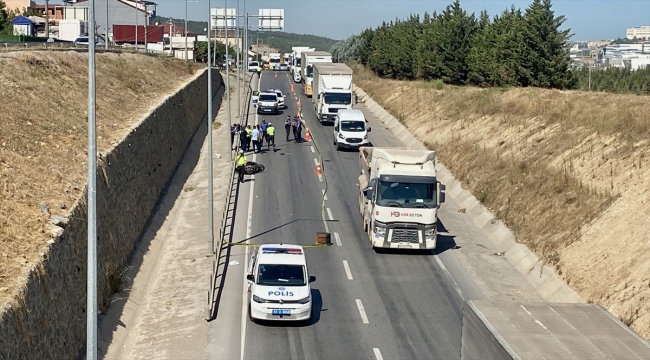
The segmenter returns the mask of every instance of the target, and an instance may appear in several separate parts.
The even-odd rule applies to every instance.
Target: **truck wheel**
[[[341,148],[340,144],[337,143],[336,146],[336,150],[339,151],[341,150]]]

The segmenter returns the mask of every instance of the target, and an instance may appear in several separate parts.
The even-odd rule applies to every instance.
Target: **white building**
[[[628,28],[626,34],[626,38],[631,40],[635,38],[639,39],[643,39],[645,40],[650,39],[650,26],[643,26],[639,27],[636,27]]]

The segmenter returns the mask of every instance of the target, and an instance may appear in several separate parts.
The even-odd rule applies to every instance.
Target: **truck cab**
[[[368,134],[371,130],[367,123],[363,113],[360,110],[354,109],[348,110],[340,110],[335,116],[333,134],[333,143],[338,151],[344,148],[352,148],[356,149],[360,147],[369,145],[369,138]]]

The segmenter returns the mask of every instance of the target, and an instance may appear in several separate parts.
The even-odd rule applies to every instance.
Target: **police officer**
[[[265,140],[266,140],[268,146],[267,128],[269,124],[267,123],[265,119],[263,119],[261,124],[260,125],[260,129],[262,138],[262,142],[259,147],[263,146],[264,139]]]
[[[275,129],[271,123],[268,123],[267,130],[266,129],[267,139],[267,148],[270,149],[272,142],[274,150],[275,150],[275,141],[274,139]]]
[[[290,115],[287,115],[287,117],[285,120],[285,124],[286,140],[288,143],[292,125],[292,120]]]
[[[244,181],[245,166],[247,162],[247,160],[243,150],[240,150],[238,155],[235,161],[236,161],[236,165],[238,172],[238,181],[241,183],[245,182]]]
[[[258,65],[256,69],[256,71],[259,77],[261,75],[262,67],[261,67]]]
[[[245,129],[245,130],[247,138],[247,149],[249,150],[251,149],[251,145],[252,137],[251,135],[252,131],[251,126],[249,123]]]

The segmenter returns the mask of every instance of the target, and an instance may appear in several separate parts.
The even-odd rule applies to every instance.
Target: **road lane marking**
[[[330,208],[328,208],[326,209],[329,219],[329,220],[333,220],[333,216]]]
[[[319,180],[321,183],[323,180],[322,174],[318,174]]]
[[[323,196],[324,200],[326,200],[327,202],[328,198],[326,192],[325,194],[325,189],[322,189]]]
[[[318,166],[318,161],[315,157],[313,160],[314,160],[315,166]]]
[[[335,239],[335,243],[336,241],[337,246],[342,246],[341,240],[339,235],[340,234],[336,232],[334,233]]]
[[[244,264],[243,270],[244,272],[243,295],[242,308],[241,339],[241,347],[240,352],[241,360],[245,359],[246,336],[248,303],[248,284],[246,280],[247,270],[248,272],[249,247],[245,245]],[[249,194],[246,239],[251,237],[253,214],[254,186],[254,181],[249,181],[250,185]],[[256,113],[254,118],[255,120],[255,125],[259,123],[259,114]],[[258,79],[258,89],[260,88],[261,82],[261,73]],[[252,155],[252,161],[256,162],[257,153]],[[249,179],[254,180],[255,175],[251,175]],[[247,239],[246,243],[248,243]]]
[[[364,308],[362,303],[360,299],[356,299],[356,303],[362,319],[362,322],[365,324],[369,324],[369,320],[368,319]]]
[[[310,146],[311,152],[314,153],[315,151],[315,150],[314,146]]]
[[[343,260],[343,264],[348,280],[353,280],[353,276],[352,276],[350,268],[348,263],[347,260]]]
[[[373,352],[377,360],[383,360],[383,357],[379,349],[377,348],[373,348]]]

